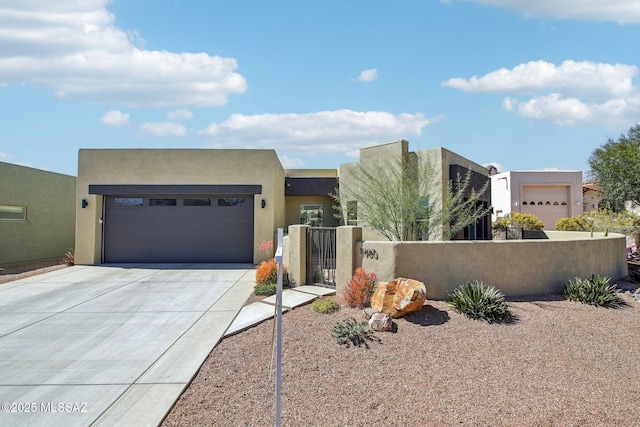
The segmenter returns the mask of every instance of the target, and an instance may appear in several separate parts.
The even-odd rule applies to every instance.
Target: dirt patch
[[[59,261],[45,261],[43,262],[33,263],[10,267],[6,267],[0,270],[0,284],[2,284],[21,279],[69,267],[65,264],[63,264]]]

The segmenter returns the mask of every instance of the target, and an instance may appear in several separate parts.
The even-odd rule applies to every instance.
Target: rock
[[[363,310],[364,317],[368,320],[376,313],[378,312],[373,309],[374,308],[368,307]]]
[[[391,318],[388,314],[375,312],[369,320],[369,327],[374,330],[384,332],[392,330],[392,322]]]
[[[371,308],[379,312],[388,314],[393,318],[398,318],[413,312],[420,311],[426,299],[426,288],[424,283],[415,280],[403,278],[398,278],[390,282],[379,282],[377,286],[371,301]]]

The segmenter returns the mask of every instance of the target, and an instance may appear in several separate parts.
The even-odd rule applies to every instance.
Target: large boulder
[[[379,282],[373,295],[371,301],[371,307],[378,312],[389,314],[392,318],[398,318],[413,312],[420,311],[426,299],[426,289],[425,284],[416,280],[402,278],[398,278],[389,282]]]

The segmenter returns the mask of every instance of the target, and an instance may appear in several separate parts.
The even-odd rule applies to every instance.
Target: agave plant
[[[504,294],[492,286],[488,286],[478,280],[462,285],[448,293],[448,304],[458,312],[465,315],[470,318],[483,320],[490,323],[497,322],[503,322],[510,319],[511,315],[508,309]]]
[[[598,306],[615,307],[622,304],[622,299],[615,286],[610,283],[610,278],[598,275],[594,275],[589,279],[575,278],[569,281],[563,289],[563,294],[570,300]]]

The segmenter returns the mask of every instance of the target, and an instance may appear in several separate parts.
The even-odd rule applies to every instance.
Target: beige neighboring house
[[[341,165],[339,171],[341,189],[350,185],[350,175],[358,163],[368,169],[379,167],[391,167],[402,157],[426,160],[434,172],[433,185],[437,186],[438,200],[424,201],[424,203],[434,203],[439,204],[443,200],[450,181],[455,181],[458,175],[464,177],[471,168],[472,174],[470,184],[470,188],[480,189],[489,181],[488,170],[484,167],[444,148],[440,147],[413,152],[409,151],[409,142],[403,140],[388,143],[360,149],[360,157],[358,162]],[[473,225],[466,228],[455,236],[453,240],[478,240],[491,239],[491,219],[489,214],[479,220]],[[347,213],[348,221],[352,225],[357,225],[363,227],[363,240],[388,240],[358,220],[358,199],[353,200],[343,200],[343,211]],[[491,192],[488,188],[480,203],[487,207],[491,206]],[[435,238],[442,237],[442,232],[437,230],[433,233]]]
[[[0,161],[0,267],[52,260],[62,260],[67,252],[74,250],[76,204],[75,206],[76,181],[75,177],[17,165]]]
[[[491,195],[494,211],[492,217],[493,221],[510,213],[516,212],[533,214],[543,222],[545,229],[551,230],[555,229],[555,222],[562,218],[580,215],[583,211],[582,171],[510,171],[497,174],[491,176]]]
[[[598,211],[601,198],[600,195],[600,191],[596,187],[594,182],[584,182],[582,188],[583,186],[583,212],[588,213],[594,211]]]

